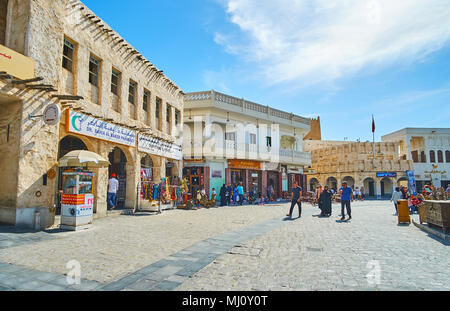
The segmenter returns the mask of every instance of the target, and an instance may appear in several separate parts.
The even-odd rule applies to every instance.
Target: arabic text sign
[[[68,123],[68,128],[69,132],[75,133],[100,139],[125,145],[135,147],[136,143],[136,135],[135,131],[130,130],[83,114],[74,111],[70,111]]]
[[[164,142],[156,138],[152,138],[148,136],[140,134],[138,137],[138,150],[143,152],[168,158],[176,160],[182,160],[182,147],[171,143]]]
[[[381,178],[385,177],[389,177],[393,178],[397,177],[397,173],[395,172],[378,172],[377,175],[377,177]]]

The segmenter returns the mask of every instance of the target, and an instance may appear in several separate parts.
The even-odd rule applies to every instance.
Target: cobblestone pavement
[[[125,277],[134,272],[166,258],[204,240],[264,222],[278,217],[286,213],[284,205],[268,205],[264,206],[254,206],[215,208],[192,211],[176,210],[164,212],[160,215],[140,214],[132,216],[122,216],[95,220],[93,228],[89,230],[77,232],[35,233],[26,233],[20,234],[2,231],[0,247],[5,247],[0,250],[0,263],[12,264],[39,271],[62,275],[68,272],[66,265],[70,260],[78,260],[81,265],[81,274],[83,279],[105,283],[110,283]],[[29,239],[36,236],[36,240],[33,244]]]
[[[436,239],[412,225],[398,225],[390,202],[383,201],[353,203],[353,220],[346,222],[339,222],[340,206],[333,207],[333,216],[329,218],[317,218],[318,210],[305,205],[303,218],[290,222],[256,238],[242,243],[217,259],[211,264],[197,273],[175,289],[180,291],[211,290],[356,290],[450,290],[450,251],[448,242]],[[414,214],[413,218],[418,222],[418,217]]]

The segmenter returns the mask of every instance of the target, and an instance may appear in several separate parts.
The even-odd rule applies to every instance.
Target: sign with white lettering
[[[182,160],[182,146],[173,144],[168,142],[164,142],[156,138],[153,138],[142,134],[138,134],[138,150],[150,154],[160,156],[176,160]]]
[[[125,145],[135,147],[136,145],[136,132],[95,118],[75,111],[69,111],[67,123],[67,130],[70,132],[100,139]]]

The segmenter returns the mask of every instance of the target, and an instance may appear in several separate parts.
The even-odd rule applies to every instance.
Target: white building
[[[293,114],[224,94],[212,90],[185,94],[183,144],[184,170],[183,175],[189,179],[192,191],[203,185],[208,192],[214,187],[218,193],[224,183],[236,184],[242,181],[245,191],[254,191],[266,196],[268,185],[274,186],[275,197],[280,197],[287,192],[294,180],[306,186],[306,178],[302,169],[311,165],[311,154],[302,151],[302,140],[309,133],[311,120]]]
[[[435,187],[446,187],[450,182],[450,128],[406,128],[396,132],[388,134],[382,137],[383,141],[399,142],[399,150],[400,156],[404,159],[413,161],[413,168],[415,172],[416,185],[419,192],[424,185],[432,182]]]

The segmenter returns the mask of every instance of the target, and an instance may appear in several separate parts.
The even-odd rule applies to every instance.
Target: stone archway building
[[[0,180],[0,223],[11,225],[33,225],[33,217],[18,219],[24,215],[34,215],[33,209],[51,209],[57,199],[58,175],[58,146],[66,136],[72,136],[84,143],[88,150],[96,153],[107,159],[110,152],[116,147],[121,149],[126,158],[126,193],[125,208],[135,208],[137,204],[137,186],[140,181],[141,157],[147,154],[153,158],[155,183],[165,176],[167,159],[174,162],[173,176],[182,177],[182,133],[184,94],[180,88],[80,1],[63,0],[59,1],[3,0],[0,6],[0,15],[7,18],[0,22],[0,52],[8,56],[3,59],[0,80],[0,155],[0,170],[10,177]],[[108,179],[108,168],[94,169],[95,212],[97,217],[105,217]],[[62,113],[60,120],[57,124],[47,125],[40,116],[50,104],[58,106]]]
[[[351,186],[360,188],[364,187],[366,195],[372,194],[375,198],[387,197],[392,194],[394,187],[398,186],[399,182],[405,180],[407,171],[412,169],[412,161],[401,159],[398,151],[399,147],[398,143],[390,142],[381,142],[375,144],[375,150],[376,154],[375,161],[373,161],[373,144],[369,143],[338,141],[304,141],[304,150],[311,152],[312,160],[312,166],[307,180],[316,179],[322,185],[327,185],[331,188],[338,189],[344,180]]]

